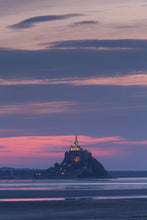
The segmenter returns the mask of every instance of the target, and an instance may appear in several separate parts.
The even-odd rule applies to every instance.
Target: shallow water
[[[139,193],[135,195],[131,193],[130,195],[126,194],[123,195],[123,190],[127,190],[131,191],[131,189],[137,190],[140,189],[147,189],[147,178],[120,178],[116,179],[105,179],[97,180],[99,179],[85,180],[0,180],[0,191],[4,193],[4,197],[0,197],[0,202],[12,202],[43,201],[76,200],[90,199],[94,200],[115,199],[124,199],[143,198],[147,198],[147,195],[141,194]],[[63,191],[61,198],[53,198],[58,196],[50,196],[50,192],[47,197],[47,195],[43,193],[36,197],[36,191],[45,191],[49,192],[56,191],[58,195],[58,191]],[[107,192],[108,190],[112,191],[112,195],[108,195],[100,196],[96,196],[95,193],[96,191],[100,191],[102,190]],[[70,191],[77,191],[76,195],[79,195],[78,190],[85,192],[86,193],[82,193],[82,196],[74,196],[74,194],[71,195]],[[113,190],[120,190],[122,193],[119,195],[113,194]],[[92,195],[86,197],[87,191],[93,191]],[[32,196],[31,192],[35,191],[35,196]],[[10,196],[8,192],[15,192]],[[25,191],[26,193],[24,192],[23,197],[20,192]],[[26,196],[27,192],[29,191],[29,196]],[[68,195],[64,192],[69,192]],[[17,196],[15,195],[17,191]]]
[[[147,195],[129,195],[127,196],[98,196],[92,197],[94,196],[82,197],[70,197],[54,198],[12,198],[4,199],[0,199],[0,202],[27,202],[44,201],[57,201],[74,200],[85,200],[89,199],[96,200],[103,200],[114,199],[112,200],[117,199],[132,199],[136,198],[135,199],[139,198],[140,199],[147,198]]]
[[[118,178],[116,179],[105,179],[97,180],[99,179],[87,180],[0,180],[0,190],[113,190],[134,189],[147,189],[147,178]]]

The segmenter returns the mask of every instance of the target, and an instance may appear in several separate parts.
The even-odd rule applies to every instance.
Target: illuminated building
[[[91,156],[91,152],[90,154],[87,150],[83,150],[80,146],[77,139],[77,135],[75,135],[75,140],[74,145],[71,145],[70,150],[67,152],[65,152],[65,159],[69,160],[73,162],[77,162],[76,163],[81,161],[83,160],[87,160],[89,156],[90,158]]]
[[[75,140],[74,145],[71,145],[70,151],[81,151],[81,149],[78,143],[77,136],[76,134],[75,136]]]
[[[85,149],[81,148],[81,147],[78,142],[77,135],[75,135],[75,139],[74,144],[70,147],[69,151],[67,151],[65,152],[65,156],[63,160],[60,164],[56,163],[55,163],[54,167],[52,167],[48,168],[45,172],[40,175],[37,175],[36,178],[58,178],[56,179],[65,178],[108,178],[110,177],[106,170],[104,168],[102,164],[93,157],[92,158],[92,154]]]

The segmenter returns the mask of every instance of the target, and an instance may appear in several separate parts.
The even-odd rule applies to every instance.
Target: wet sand
[[[106,200],[92,200],[88,199],[86,200],[76,200],[72,201],[68,200],[64,201],[38,202],[15,202],[11,203],[11,202],[0,203],[0,219],[3,220],[60,220],[86,220],[90,219],[92,220],[96,219],[103,220],[114,220],[118,219],[131,220],[138,220],[147,219],[147,199],[140,199]]]
[[[7,198],[53,198],[72,197],[85,197],[102,196],[120,196],[139,195],[147,195],[147,189],[139,189],[115,190],[83,190],[79,189],[81,190],[0,190],[0,199]]]
[[[5,190],[0,191],[0,199],[5,198],[49,198],[74,197],[74,199],[69,199],[61,201],[43,201],[9,202],[0,202],[0,220],[60,220],[85,220],[89,219],[93,220],[95,219],[104,220],[117,220],[121,219],[128,220],[126,219],[135,220],[142,220],[147,219],[147,199],[113,199],[96,200],[90,199],[79,199],[80,196],[88,197],[89,196],[117,196],[140,195],[147,195],[147,190],[138,190],[65,190],[27,190],[15,190]]]

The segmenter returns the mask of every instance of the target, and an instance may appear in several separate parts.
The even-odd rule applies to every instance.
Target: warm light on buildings
[[[80,161],[80,157],[78,156],[76,157],[75,158],[75,162],[79,162]]]
[[[69,149],[72,151],[80,151],[81,149],[77,146],[73,146]]]
[[[70,151],[81,151],[81,149],[78,143],[77,136],[76,134],[75,136],[75,140],[74,145],[71,145]]]

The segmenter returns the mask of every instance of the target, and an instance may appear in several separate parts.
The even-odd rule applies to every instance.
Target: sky
[[[79,143],[83,149],[87,149],[97,159],[102,163],[107,170],[147,170],[147,87],[147,0],[90,0],[61,0],[0,0],[0,167],[33,168],[46,169],[55,163],[63,160],[65,151],[69,150],[74,141],[74,136],[77,132]]]

